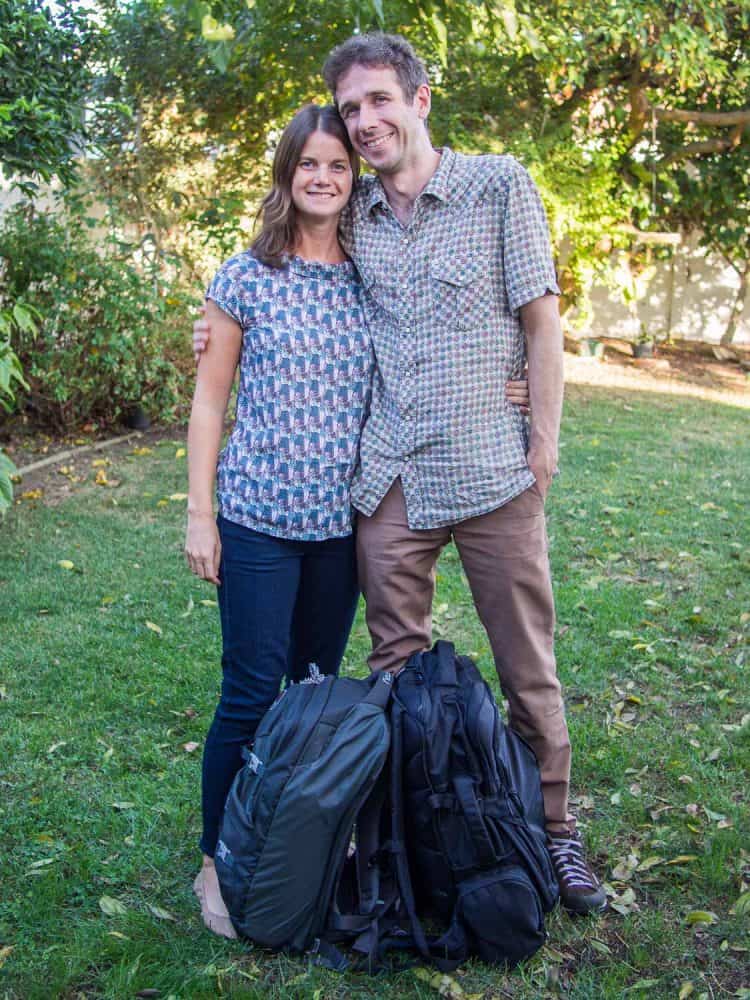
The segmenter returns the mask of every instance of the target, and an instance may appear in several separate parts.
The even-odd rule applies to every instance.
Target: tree
[[[82,136],[83,99],[88,73],[83,53],[87,29],[84,16],[65,9],[55,17],[36,0],[0,0],[0,23],[4,27],[0,44],[0,167],[24,192],[31,193],[36,189],[35,179],[51,180],[55,175],[68,184],[74,176],[76,147]],[[26,386],[18,359],[11,345],[12,331],[34,329],[34,317],[21,300],[0,312],[0,405],[9,412],[15,399],[15,388]],[[11,477],[16,469],[0,449],[0,514],[4,513],[12,499]]]
[[[745,152],[750,131],[750,62],[746,42],[750,25],[750,0],[720,3],[715,0],[597,0],[583,5],[572,0],[429,0],[361,0],[303,5],[292,0],[227,0],[209,5],[198,0],[174,0],[173,6],[192,17],[197,40],[227,83],[223,123],[231,131],[238,127],[231,101],[243,94],[243,122],[254,143],[243,150],[259,156],[263,132],[317,92],[320,67],[329,48],[356,30],[381,27],[407,35],[427,61],[435,97],[431,119],[434,138],[466,149],[514,152],[532,169],[548,206],[556,245],[567,246],[561,276],[568,301],[580,300],[596,274],[606,268],[613,245],[638,250],[639,231],[661,230],[688,224],[702,228],[708,241],[739,269],[748,256],[746,242],[737,236],[748,229],[747,200],[734,199],[733,227],[719,226],[724,191],[741,192],[746,184]],[[240,145],[229,140],[221,148],[227,174]],[[209,128],[220,121],[209,114]]]
[[[72,180],[83,133],[83,99],[89,75],[85,57],[85,48],[90,30],[83,13],[73,11],[66,4],[54,15],[37,0],[0,0],[0,22],[3,26],[0,48],[0,162],[5,173],[27,191],[34,191],[34,177],[49,181],[56,175],[66,184]]]

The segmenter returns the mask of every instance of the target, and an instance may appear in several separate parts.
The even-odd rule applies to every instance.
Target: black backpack
[[[543,912],[555,905],[557,888],[545,846],[543,805],[537,763],[529,747],[503,724],[491,693],[470,659],[456,656],[451,644],[439,641],[432,651],[413,655],[394,683],[389,673],[365,680],[318,676],[287,689],[263,717],[246,764],[237,775],[227,800],[214,860],[223,896],[237,932],[264,946],[315,952],[319,963],[340,970],[349,964],[336,944],[349,944],[370,972],[379,967],[382,955],[393,948],[414,950],[447,971],[474,953],[486,961],[511,965],[535,952],[544,940]],[[427,937],[421,922],[428,916],[448,927],[443,934]]]
[[[355,819],[374,788],[388,756],[391,735],[386,709],[393,685],[390,673],[364,680],[319,675],[314,669],[310,680],[287,687],[261,720],[252,749],[229,791],[214,859],[222,893],[236,932],[266,946],[302,951],[319,948],[326,955],[325,933],[335,912],[339,937],[354,938],[368,929],[384,908],[377,897],[350,903],[358,910],[355,918],[345,912],[348,902],[334,904],[346,863]],[[342,956],[334,949],[324,963],[344,968]]]
[[[451,643],[439,640],[431,650],[412,656],[396,680],[390,714],[392,727],[393,845],[403,899],[409,913],[413,938],[422,955],[448,971],[473,954],[488,962],[511,966],[533,954],[545,941],[544,916],[557,902],[558,888],[545,843],[544,812],[538,765],[533,752],[520,736],[504,725],[490,689],[469,657],[457,656]],[[440,936],[427,937],[419,919],[429,914],[446,929]]]

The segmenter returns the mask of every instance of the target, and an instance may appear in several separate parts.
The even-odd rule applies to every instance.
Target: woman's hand
[[[188,519],[185,544],[185,555],[191,571],[198,577],[219,586],[220,582],[218,575],[221,555],[221,544],[217,526],[212,512],[188,514]]]
[[[530,399],[527,378],[506,381],[506,399],[509,404],[518,406],[522,414],[527,415],[530,413]]]
[[[199,318],[195,320],[193,327],[192,344],[195,361],[198,364],[203,353],[206,349],[211,333],[211,327],[206,315],[206,310],[205,305],[200,307],[200,314]]]

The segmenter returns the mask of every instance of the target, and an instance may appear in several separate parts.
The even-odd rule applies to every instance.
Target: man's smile
[[[368,149],[375,149],[382,145],[388,140],[393,137],[395,133],[392,131],[376,137],[362,141],[362,146]]]

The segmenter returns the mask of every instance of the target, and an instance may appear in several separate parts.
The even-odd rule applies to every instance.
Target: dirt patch
[[[57,436],[41,433],[19,421],[15,426],[7,444],[3,442],[3,448],[21,472],[27,467],[49,458],[55,458],[52,462],[23,474],[15,487],[16,502],[40,502],[52,506],[68,498],[85,486],[100,485],[104,487],[116,485],[115,471],[117,460],[139,448],[152,448],[165,440],[185,443],[186,428],[178,426],[157,427],[141,432],[129,432],[114,427],[109,433],[103,429],[85,433]]]
[[[602,358],[584,357],[565,351],[565,384],[599,386],[609,388],[682,395],[746,408],[750,408],[750,375],[744,366],[750,367],[750,348],[732,347],[737,360],[720,360],[714,356],[710,347],[702,344],[659,345],[652,358],[635,359],[630,352],[630,345],[612,340],[604,340],[604,353]]]

